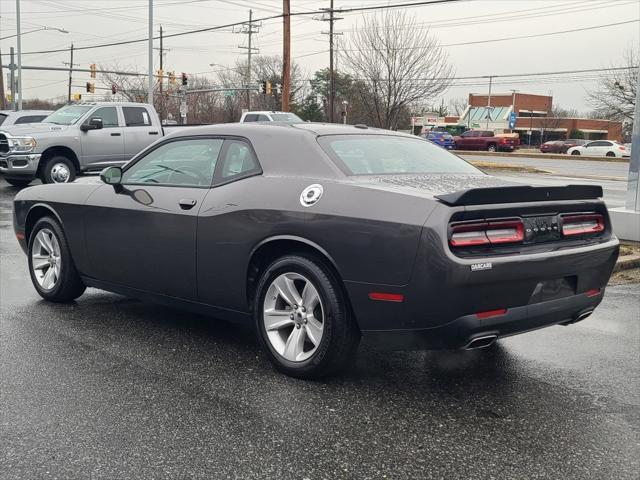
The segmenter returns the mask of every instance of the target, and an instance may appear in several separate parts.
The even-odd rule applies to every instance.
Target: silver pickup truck
[[[40,123],[0,126],[0,174],[9,183],[15,186],[25,186],[38,177],[45,183],[64,183],[72,181],[82,172],[102,169],[107,166],[121,165],[164,134],[159,118],[154,108],[149,104],[114,102],[93,102],[68,105],[52,113]]]

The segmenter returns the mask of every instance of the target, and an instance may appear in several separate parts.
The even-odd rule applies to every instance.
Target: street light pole
[[[148,19],[149,23],[148,30],[148,94],[148,103],[153,105],[153,88],[154,84],[153,71],[153,0],[149,0],[149,8]]]
[[[17,27],[16,31],[17,39],[17,55],[18,71],[17,88],[18,100],[17,109],[20,110],[22,109],[22,74],[21,51],[21,28],[20,5],[20,0],[16,0],[16,17]],[[15,94],[12,90],[12,95],[16,95]]]

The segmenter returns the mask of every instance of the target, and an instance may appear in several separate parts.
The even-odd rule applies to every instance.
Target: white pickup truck
[[[77,174],[114,165],[122,165],[143,149],[165,134],[155,109],[149,104],[117,102],[92,102],[67,105],[49,115],[40,123],[0,126],[0,174],[13,186],[25,186],[38,177],[45,183],[66,183],[74,180]]]

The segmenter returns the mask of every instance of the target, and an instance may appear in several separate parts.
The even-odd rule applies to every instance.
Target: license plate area
[[[536,286],[529,300],[529,304],[537,303],[564,298],[575,295],[577,286],[577,276],[567,276],[562,278],[540,281]]]

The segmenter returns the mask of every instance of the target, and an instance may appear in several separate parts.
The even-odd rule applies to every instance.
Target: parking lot
[[[267,478],[299,479],[372,478],[636,478],[640,467],[640,369],[638,351],[640,336],[640,290],[637,284],[610,287],[600,308],[589,319],[570,327],[558,326],[503,340],[488,350],[450,352],[377,352],[363,345],[354,364],[338,377],[319,382],[298,381],[276,373],[258,347],[253,331],[91,289],[73,305],[57,305],[43,302],[31,286],[25,258],[13,236],[11,225],[11,201],[16,189],[0,183],[0,331],[1,475],[2,479]]]

